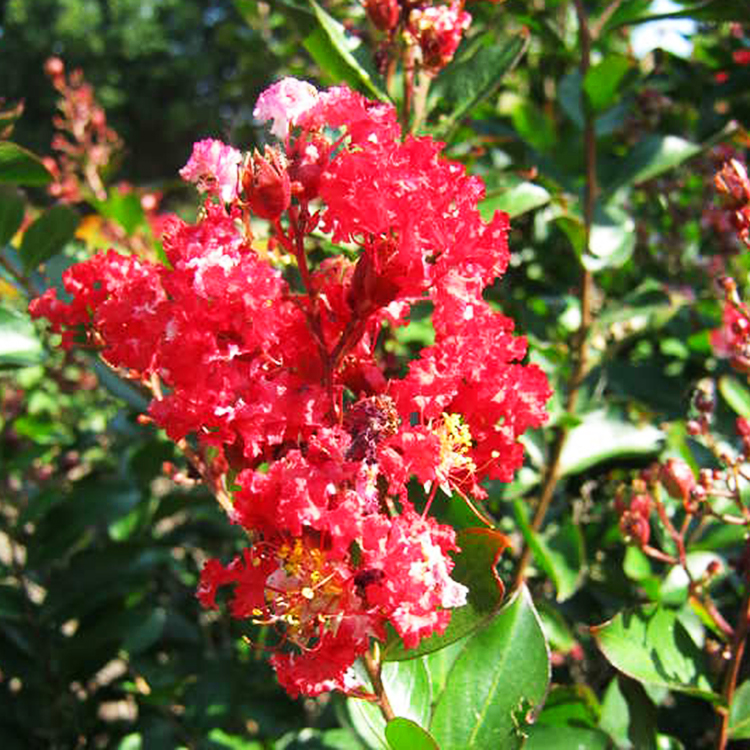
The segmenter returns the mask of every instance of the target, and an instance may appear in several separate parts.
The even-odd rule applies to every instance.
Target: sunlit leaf
[[[509,601],[489,625],[469,638],[451,669],[444,691],[436,699],[435,709],[429,730],[442,750],[465,750],[491,748],[498,750],[520,747],[521,737],[516,729],[524,725],[529,713],[541,707],[548,688],[550,678],[549,653],[540,622],[527,589],[523,587]]]
[[[618,614],[605,624],[591,628],[592,632],[599,647],[610,663],[625,674],[639,681],[718,701],[720,697],[714,692],[704,654],[696,645],[680,621],[675,611],[655,605],[647,605]]]

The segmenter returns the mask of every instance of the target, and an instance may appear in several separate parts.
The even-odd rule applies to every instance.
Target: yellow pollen
[[[440,455],[442,472],[446,474],[455,469],[461,469],[467,471],[474,471],[476,466],[468,454],[472,446],[472,437],[468,425],[464,423],[461,415],[457,413],[443,413],[441,422],[433,430],[439,439],[441,448]]]
[[[314,591],[312,588],[308,587],[304,587],[300,592],[303,598],[310,600],[314,599]]]

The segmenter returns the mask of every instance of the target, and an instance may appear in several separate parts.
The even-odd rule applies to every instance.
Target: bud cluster
[[[95,100],[93,87],[85,81],[81,70],[75,70],[66,76],[64,63],[59,57],[50,57],[45,64],[45,71],[61,96],[58,105],[60,114],[52,120],[58,132],[53,136],[52,147],[57,153],[57,159],[45,158],[45,165],[55,178],[48,189],[51,195],[64,202],[80,202],[88,192],[101,201],[106,198],[101,172],[123,146],[116,132],[108,126],[105,111]]]

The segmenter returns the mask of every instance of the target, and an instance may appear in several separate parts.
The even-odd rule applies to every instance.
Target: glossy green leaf
[[[433,98],[449,107],[449,112],[438,129],[439,134],[443,135],[458,123],[478,104],[496,92],[506,74],[513,69],[523,55],[528,41],[528,35],[519,34],[499,44],[490,39],[486,44],[477,47],[473,55],[468,59],[454,62],[443,70],[433,86]]]
[[[512,218],[547,204],[551,198],[550,194],[543,186],[527,181],[518,181],[514,184],[498,192],[493,191],[479,206],[481,214],[486,221],[490,220],[496,210],[504,211]]]
[[[536,723],[554,727],[573,726],[593,728],[597,726],[601,709],[595,694],[588,686],[580,684],[569,686],[557,686],[552,688],[545,702],[544,708],[537,718]]]
[[[583,81],[583,88],[593,110],[600,112],[614,103],[620,83],[631,67],[630,59],[620,55],[610,54],[587,71]]]
[[[610,192],[622,186],[640,183],[653,178],[683,163],[703,150],[703,146],[672,135],[662,135],[652,134],[642,139],[621,159],[619,168],[605,187],[606,192]]]
[[[600,649],[611,664],[625,674],[639,681],[706,698],[710,700],[719,700],[719,696],[713,690],[704,654],[696,645],[680,621],[675,611],[655,605],[647,605],[619,614],[605,624],[591,628]]]
[[[617,747],[623,750],[657,750],[657,723],[656,708],[638,682],[620,676],[612,679],[604,695],[599,727],[615,740]]]
[[[42,186],[47,184],[52,180],[52,176],[38,157],[31,152],[10,141],[0,141],[0,183],[8,183],[21,186]]]
[[[541,708],[549,685],[550,676],[549,653],[540,622],[527,589],[523,586],[508,602],[489,625],[469,638],[454,664],[443,692],[438,696],[429,730],[442,750],[463,750],[491,748],[498,750],[519,747],[521,738],[515,729],[524,724],[529,712]]]
[[[0,365],[25,366],[40,363],[44,358],[44,349],[28,316],[15,310],[4,306],[0,306]]]
[[[412,659],[407,661],[387,663],[383,665],[381,676],[386,694],[396,716],[411,720],[421,727],[428,726],[432,696],[429,674],[422,659]],[[350,697],[347,701],[348,714],[357,733],[370,747],[390,750],[385,734],[386,723],[379,709],[373,702]],[[355,668],[365,684],[369,684],[366,672],[358,661]]]
[[[23,221],[25,202],[23,195],[17,190],[12,187],[6,186],[0,186],[0,249],[8,243],[19,229]]]
[[[44,213],[29,226],[24,233],[21,241],[20,254],[26,272],[33,270],[59,252],[74,237],[79,221],[79,215],[72,209],[62,204],[51,208]]]
[[[719,380],[719,391],[732,409],[741,417],[750,418],[750,390],[736,378],[728,375],[724,375]]]
[[[430,734],[412,721],[398,717],[388,723],[385,730],[385,735],[391,750],[440,750],[437,744]]]
[[[585,556],[583,535],[578,527],[570,519],[561,525],[550,526],[543,535],[533,531],[528,521],[527,504],[522,500],[514,500],[513,505],[516,519],[526,542],[532,551],[536,563],[550,579],[555,586],[558,601],[564,601],[572,596],[579,588],[585,575]]]
[[[145,214],[139,197],[136,192],[122,192],[113,188],[105,201],[94,201],[94,205],[98,212],[104,217],[115,221],[130,235],[141,225],[145,222]]]
[[[349,33],[345,28],[314,0],[310,0],[310,5],[318,24],[317,29],[304,40],[304,46],[331,79],[339,83],[343,81],[358,89],[364,87],[368,93],[383,101],[389,101],[380,78],[371,60],[367,45],[363,43],[362,39]]]
[[[576,640],[570,627],[561,613],[550,604],[543,601],[538,604],[538,610],[544,633],[547,640],[552,651],[564,653],[569,653],[576,644]]]
[[[627,421],[618,415],[602,409],[590,412],[581,416],[582,422],[568,433],[561,455],[561,471],[563,475],[575,474],[583,471],[598,463],[617,458],[646,456],[658,454],[665,434],[651,423],[637,425]]]
[[[733,739],[750,739],[750,680],[747,680],[739,686],[734,694],[730,708],[729,725],[729,736]]]
[[[435,651],[462,638],[487,623],[500,608],[504,592],[504,586],[496,571],[496,565],[501,554],[508,544],[507,538],[498,532],[483,528],[468,528],[458,532],[457,543],[461,551],[455,555],[455,565],[450,577],[468,587],[467,604],[452,611],[449,626],[443,634],[436,634],[423,640],[415,650],[404,650],[401,639],[394,633],[383,648],[383,659],[389,661],[410,658]]]
[[[591,228],[588,248],[582,257],[582,263],[588,270],[595,272],[608,268],[615,268],[621,266],[630,259],[636,245],[635,223],[632,217],[624,211],[611,205],[605,209],[597,211],[594,222]]]
[[[557,137],[553,120],[548,115],[531,101],[519,98],[511,110],[511,118],[514,128],[522,138],[534,148],[543,152],[551,150],[557,143]]]
[[[526,730],[528,737],[523,746],[524,750],[560,750],[564,748],[568,750],[610,750],[612,746],[609,737],[599,730],[574,727],[566,727],[539,725],[533,725]]]

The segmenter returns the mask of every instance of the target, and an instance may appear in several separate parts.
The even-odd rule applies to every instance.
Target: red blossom
[[[444,145],[429,138],[401,138],[395,111],[340,86],[321,92],[302,82],[286,79],[262,94],[254,113],[284,142],[255,158],[243,174],[241,196],[236,196],[238,152],[217,141],[199,142],[183,174],[210,193],[195,224],[169,218],[163,240],[168,266],[108,252],[69,269],[64,278],[69,303],[48,292],[30,305],[32,315],[48,318],[68,348],[81,336],[110,363],[155,388],[148,414],[174,441],[193,435],[199,447],[214,446],[210,467],[220,487],[231,487],[230,516],[247,530],[253,544],[227,566],[211,560],[204,567],[197,595],[205,607],[215,607],[217,590],[229,587],[231,615],[275,627],[281,644],[271,661],[290,695],[357,690],[350,664],[392,625],[408,648],[447,627],[452,610],[466,602],[466,587],[452,579],[455,530],[413,510],[407,489],[413,477],[431,491],[483,498],[485,478],[509,481],[523,460],[521,433],[544,422],[550,389],[542,370],[524,363],[526,340],[513,335],[513,323],[484,302],[483,292],[508,266],[508,218],[499,212],[487,223],[477,211],[485,186],[441,153]],[[379,351],[382,328],[408,325],[410,306],[419,299],[433,303],[434,345],[423,349],[398,378]],[[352,243],[348,251],[316,263],[310,236],[313,229],[329,233],[333,243]],[[271,241],[256,252],[248,228],[248,213],[274,221]],[[299,283],[283,270],[292,257],[297,264]]]

